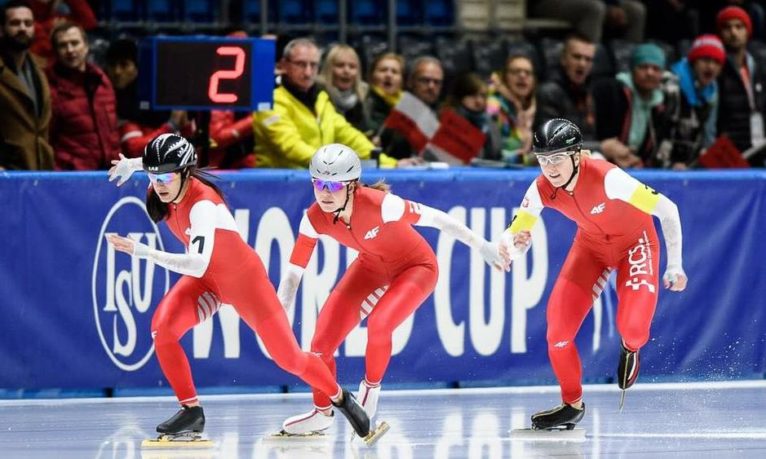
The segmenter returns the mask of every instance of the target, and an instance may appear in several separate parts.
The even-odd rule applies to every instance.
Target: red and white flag
[[[405,137],[412,147],[414,151],[421,152],[439,128],[439,121],[429,106],[410,93],[405,91],[397,104],[391,111],[384,123],[385,127],[395,130]]]

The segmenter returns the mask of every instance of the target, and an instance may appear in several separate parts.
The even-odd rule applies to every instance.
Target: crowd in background
[[[137,94],[139,65],[137,41],[129,37],[111,40],[100,67],[90,53],[89,32],[99,23],[87,0],[8,0],[0,14],[0,170],[104,170],[121,155],[139,157],[148,140],[161,133],[174,132],[193,139],[204,121],[207,125],[206,163],[217,168],[307,168],[312,154],[321,145],[337,142],[351,146],[363,159],[376,159],[382,167],[405,167],[432,162],[502,166],[535,164],[530,152],[533,129],[544,120],[563,116],[580,126],[587,149],[624,168],[765,167],[763,64],[751,50],[766,39],[764,6],[760,2],[739,0],[700,2],[677,0],[584,0],[528,2],[529,17],[567,18],[573,26],[559,43],[555,64],[543,67],[539,57],[520,49],[506,54],[505,62],[488,76],[472,72],[449,73],[441,59],[427,54],[407,59],[403,55],[385,51],[364,62],[355,49],[345,44],[324,44],[307,37],[279,38],[273,109],[255,112],[213,111],[208,119],[182,110],[158,112],[139,105]],[[623,67],[613,74],[594,75],[594,65],[605,39],[626,42]],[[667,52],[677,43],[685,43],[682,54]],[[246,32],[231,29],[227,35],[242,38]]]

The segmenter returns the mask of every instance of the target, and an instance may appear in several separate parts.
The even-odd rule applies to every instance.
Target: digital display
[[[274,40],[252,39],[231,39],[220,37],[152,37],[148,45],[142,47],[142,51],[151,54],[141,58],[142,65],[151,65],[150,72],[139,71],[143,75],[150,74],[151,81],[142,85],[152,94],[148,98],[152,109],[212,109],[257,110],[271,107],[274,87]]]

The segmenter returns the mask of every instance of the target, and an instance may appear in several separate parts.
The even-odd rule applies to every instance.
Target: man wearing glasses
[[[327,93],[316,84],[320,59],[320,52],[317,46],[311,39],[299,38],[289,42],[284,49],[281,64],[283,71],[281,86],[274,90],[274,109],[256,112],[254,116],[256,167],[289,168],[307,168],[313,154],[320,146],[337,142],[348,145],[364,159],[369,158],[374,145],[364,134],[352,126],[341,114],[337,113]],[[394,166],[396,161],[382,154],[380,161],[383,166]]]
[[[578,127],[566,119],[552,119],[543,123],[534,133],[533,150],[543,172],[528,189],[517,214],[501,238],[499,249],[509,270],[511,261],[524,255],[531,244],[531,230],[544,207],[552,207],[578,224],[578,229],[572,246],[549,298],[546,312],[548,352],[553,369],[561,388],[562,404],[551,410],[540,412],[532,416],[533,429],[549,430],[559,428],[572,429],[584,416],[585,406],[582,400],[581,364],[574,338],[594,301],[600,295],[612,269],[617,271],[617,327],[622,339],[617,376],[618,386],[624,391],[635,383],[639,370],[639,349],[647,343],[659,289],[659,242],[651,215],[659,217],[664,236],[668,262],[663,279],[664,286],[673,291],[683,291],[688,280],[682,266],[682,234],[678,209],[672,201],[633,178],[618,167],[603,160],[590,158],[581,150],[582,138]]]

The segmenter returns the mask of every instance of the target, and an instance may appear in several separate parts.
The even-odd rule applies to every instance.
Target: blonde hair
[[[335,62],[341,53],[348,52],[353,56],[357,63],[358,69],[356,77],[352,88],[361,102],[366,97],[368,88],[366,83],[362,82],[362,72],[360,59],[356,51],[350,46],[343,44],[337,44],[332,46],[326,55],[319,73],[319,81],[327,88],[334,87],[333,82],[332,69]]]
[[[385,182],[385,179],[381,179],[371,185],[369,185],[359,182],[361,186],[373,189],[387,193],[391,192],[391,186]]]
[[[387,52],[378,55],[374,58],[369,68],[368,75],[368,81],[371,83],[373,79],[373,75],[377,66],[384,60],[392,60],[396,61],[399,65],[400,69],[400,73],[402,77],[402,85],[404,84],[405,76],[405,61],[404,57],[398,54],[391,52]]]

